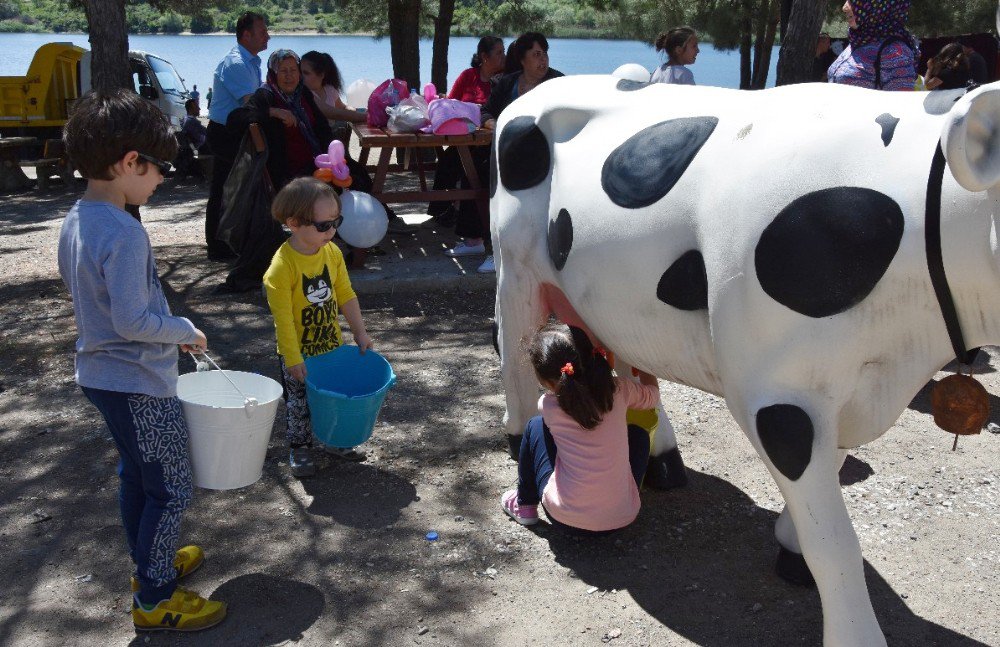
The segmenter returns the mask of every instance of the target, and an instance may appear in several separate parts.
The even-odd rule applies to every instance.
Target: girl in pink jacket
[[[603,533],[624,527],[634,522],[640,507],[638,487],[646,467],[650,449],[648,433],[640,427],[626,424],[627,409],[652,409],[660,399],[654,376],[640,372],[640,383],[614,376],[603,349],[594,347],[583,330],[556,322],[542,327],[529,343],[528,354],[540,383],[547,391],[539,400],[540,414],[527,423],[520,447],[518,488],[504,493],[501,499],[502,510],[521,525],[531,525],[538,522],[537,505],[541,503],[553,525],[590,533]]]

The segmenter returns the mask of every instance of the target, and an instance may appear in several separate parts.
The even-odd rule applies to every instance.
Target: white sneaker
[[[477,273],[494,273],[496,272],[494,259],[494,255],[490,255],[486,257],[486,259],[477,269]]]
[[[450,249],[445,250],[445,255],[452,257],[457,257],[484,254],[485,252],[485,247],[483,243],[472,245],[463,240]]]

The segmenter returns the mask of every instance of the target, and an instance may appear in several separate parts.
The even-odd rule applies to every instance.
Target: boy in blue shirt
[[[204,554],[196,545],[177,549],[181,516],[191,499],[192,477],[187,445],[187,427],[176,392],[178,372],[177,345],[184,351],[206,348],[206,336],[187,319],[172,316],[160,285],[149,239],[141,223],[124,210],[125,204],[144,205],[159,185],[177,149],[168,121],[153,104],[128,91],[118,90],[111,93],[90,93],[78,101],[65,127],[64,140],[68,157],[89,183],[84,195],[68,212],[60,232],[58,258],[60,274],[72,297],[78,335],[75,360],[77,384],[104,417],[119,452],[120,511],[134,565],[132,618],[137,630],[195,631],[219,623],[227,613],[225,603],[208,600],[177,586],[177,579],[200,566]]]

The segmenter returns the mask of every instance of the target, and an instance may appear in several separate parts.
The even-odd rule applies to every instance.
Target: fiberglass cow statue
[[[823,606],[825,644],[864,647],[886,644],[866,591],[860,547],[841,494],[837,475],[847,450],[880,437],[937,370],[968,348],[1000,342],[1000,82],[966,92],[888,93],[834,85],[797,85],[750,93],[716,88],[640,83],[610,77],[578,76],[550,80],[509,106],[498,124],[491,178],[493,227],[498,275],[496,314],[507,403],[506,432],[517,435],[535,411],[538,387],[528,364],[515,356],[520,341],[551,314],[580,326],[623,361],[659,377],[721,395],[773,476],[786,502],[774,531],[782,547],[778,571],[800,567],[815,578]]]

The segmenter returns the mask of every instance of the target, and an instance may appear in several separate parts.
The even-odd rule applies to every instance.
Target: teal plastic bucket
[[[387,359],[372,350],[360,353],[357,346],[345,345],[327,353],[305,359],[307,396],[314,436],[324,445],[342,448],[354,447],[368,440],[373,432],[379,411],[389,390],[397,379]]]

